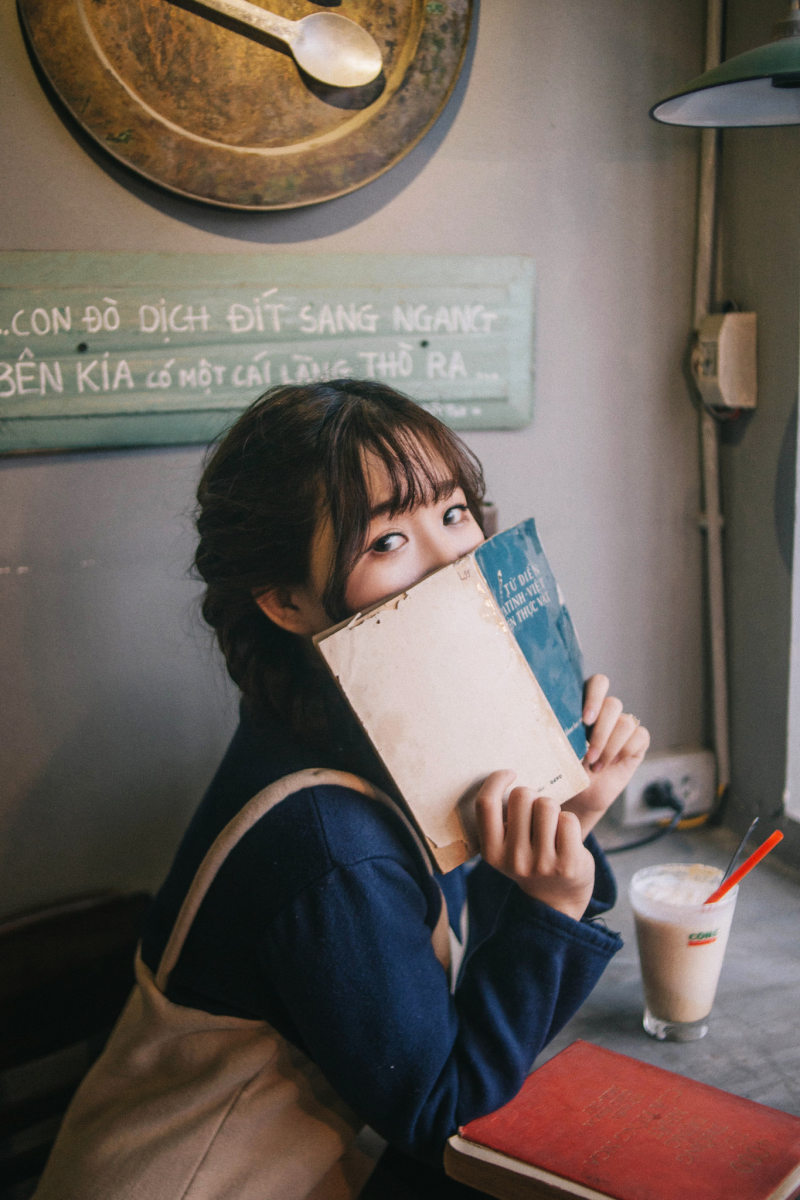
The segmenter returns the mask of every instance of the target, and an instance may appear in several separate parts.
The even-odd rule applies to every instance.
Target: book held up
[[[516,782],[562,803],[587,787],[588,777],[581,763],[587,745],[582,719],[583,678],[582,657],[575,631],[531,519],[493,536],[469,554],[427,576],[411,588],[316,636],[315,644],[413,816],[441,870],[450,870],[478,851],[471,805],[480,785],[493,770],[508,768],[516,772]]]
[[[658,1067],[583,1041],[576,1041],[530,1074],[516,1098],[495,1112],[468,1123],[446,1143],[444,1168],[449,1176],[500,1200],[763,1200],[790,1200],[800,1193],[800,1118]]]

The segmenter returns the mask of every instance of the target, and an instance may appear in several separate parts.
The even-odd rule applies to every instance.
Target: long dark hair
[[[233,681],[257,709],[266,707],[288,718],[294,727],[308,733],[315,671],[305,640],[276,626],[261,612],[254,598],[273,586],[293,587],[308,581],[312,539],[323,516],[330,518],[336,551],[322,601],[333,623],[346,616],[344,594],[348,575],[364,544],[370,518],[370,500],[364,475],[364,453],[375,454],[385,465],[391,483],[393,511],[404,511],[436,496],[440,481],[430,472],[428,455],[442,462],[455,486],[463,488],[472,515],[482,524],[483,474],[478,460],[452,430],[407,397],[380,383],[343,379],[328,382],[275,387],[264,394],[238,418],[211,453],[198,487],[196,568],[207,586],[201,611],[214,630]]]

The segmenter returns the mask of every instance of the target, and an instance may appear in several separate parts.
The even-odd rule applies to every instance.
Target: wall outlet
[[[652,824],[673,817],[674,811],[667,807],[653,807],[648,803],[645,795],[652,785],[663,783],[671,786],[675,795],[684,805],[683,817],[695,817],[710,812],[715,799],[716,777],[714,752],[706,749],[688,747],[647,755],[623,794],[620,816],[623,824],[629,826]]]

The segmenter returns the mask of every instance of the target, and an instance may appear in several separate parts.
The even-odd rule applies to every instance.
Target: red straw
[[[703,904],[710,904],[719,900],[725,895],[769,853],[782,839],[783,835],[780,831],[776,830],[732,873],[730,877],[717,888]]]

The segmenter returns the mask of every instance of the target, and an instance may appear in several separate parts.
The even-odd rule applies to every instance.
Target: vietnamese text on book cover
[[[585,731],[581,718],[583,697],[583,666],[581,649],[571,618],[541,544],[534,519],[529,519],[487,540],[474,551],[474,557],[484,576],[486,582],[526,659],[578,757],[582,759],[587,747]]]
[[[576,1041],[532,1073],[515,1099],[495,1112],[466,1124],[445,1148],[445,1168],[452,1177],[504,1200],[540,1200],[552,1197],[580,1197],[591,1200],[788,1200],[800,1191],[800,1118],[587,1042]]]
[[[471,803],[480,784],[493,770],[510,768],[520,783],[562,802],[583,789],[589,781],[580,761],[587,745],[581,719],[583,681],[581,656],[573,628],[538,538],[532,519],[494,536],[468,555],[435,572],[412,587],[316,637],[316,645],[407,804],[443,871],[453,868],[478,850]]]

